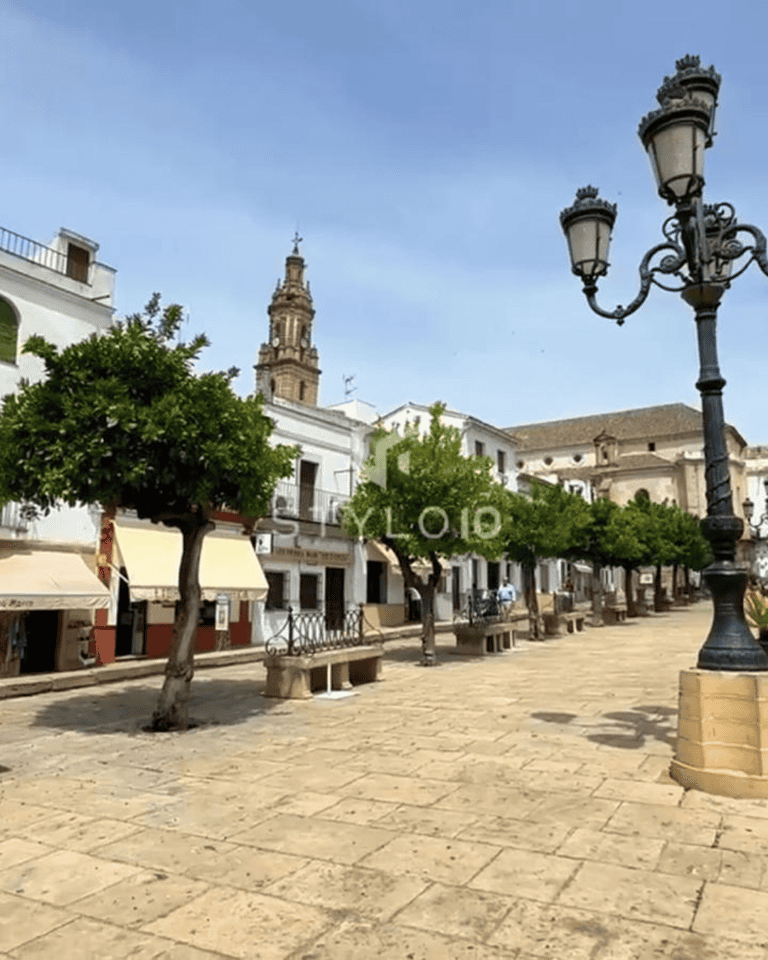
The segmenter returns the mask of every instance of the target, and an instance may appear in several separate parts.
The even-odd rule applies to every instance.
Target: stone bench
[[[376,681],[380,677],[383,646],[380,642],[367,645],[323,650],[296,655],[274,654],[265,656],[264,662],[267,672],[265,696],[294,699],[308,699],[312,697],[312,693],[328,689],[328,675],[330,670],[330,690],[347,690],[357,684]]]
[[[555,613],[550,610],[545,612],[543,616],[544,631],[546,636],[553,637],[562,636],[563,626],[569,633],[582,632],[585,626],[585,614],[580,611],[574,611]]]
[[[455,625],[456,645],[454,653],[461,655],[484,656],[490,653],[498,653],[509,649],[515,645],[515,634],[514,621],[499,621],[485,624],[459,624]]]
[[[582,632],[585,626],[585,613],[576,611],[575,612],[571,612],[560,614],[566,625],[566,628],[569,633]]]
[[[624,622],[627,616],[627,604],[612,604],[605,607],[603,613],[604,623],[608,625]]]

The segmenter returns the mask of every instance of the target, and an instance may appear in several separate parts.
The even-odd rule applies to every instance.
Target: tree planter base
[[[698,789],[709,793],[737,798],[768,798],[768,672],[746,672],[740,673],[694,669],[680,672],[678,735],[676,750],[670,771],[671,776],[685,787]]]

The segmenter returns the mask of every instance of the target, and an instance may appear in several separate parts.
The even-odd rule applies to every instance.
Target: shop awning
[[[115,522],[114,526],[119,550],[128,575],[130,597],[132,601],[174,601],[179,599],[178,586],[178,575],[182,549],[182,536],[179,531],[168,528],[152,528],[128,526]],[[214,601],[219,593],[229,594],[234,600],[249,601],[263,601],[267,594],[267,581],[249,539],[245,537],[229,537],[218,535],[213,532],[204,537],[200,567],[200,581],[203,600]]]
[[[368,541],[366,544],[366,552],[367,560],[385,563],[390,565],[394,573],[398,575],[402,575],[397,557],[393,551],[381,544],[375,541]]]
[[[0,554],[0,610],[28,610],[95,609],[108,607],[110,602],[109,592],[87,565],[86,561],[80,554],[58,551],[32,550],[11,552],[4,550]]]

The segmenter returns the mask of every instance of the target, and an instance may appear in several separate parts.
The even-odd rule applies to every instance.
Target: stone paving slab
[[[704,603],[622,624],[517,647],[497,656],[472,659],[449,656],[450,634],[438,637],[439,668],[423,670],[415,638],[388,643],[382,681],[358,688],[350,698],[286,702],[264,699],[264,664],[245,660],[198,673],[193,684],[192,715],[199,725],[183,734],[145,732],[163,677],[122,674],[114,681],[1,700],[0,718],[0,960],[136,958],[143,960],[561,960],[768,960],[768,801],[725,799],[682,789],[667,773],[675,744],[678,672],[691,667],[711,623],[711,608]]]

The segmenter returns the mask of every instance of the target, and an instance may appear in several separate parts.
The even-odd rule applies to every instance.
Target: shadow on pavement
[[[638,705],[626,711],[613,711],[602,714],[602,722],[598,722],[598,726],[605,729],[595,731],[593,721],[587,722],[570,713],[538,712],[530,714],[533,719],[562,726],[566,726],[577,721],[576,726],[581,728],[587,740],[603,745],[620,749],[640,749],[651,739],[668,745],[674,748],[677,736],[676,721],[677,711],[667,706],[657,705]]]
[[[32,726],[87,733],[100,733],[137,731],[149,724],[156,705],[160,689],[160,682],[152,685],[134,682],[128,687],[113,688],[99,687],[97,693],[90,689],[57,696],[55,701],[41,705],[31,722]],[[264,679],[228,679],[199,675],[192,679],[189,711],[190,725],[202,726],[238,724],[254,718],[285,710],[289,701],[263,697]]]

